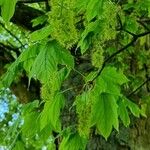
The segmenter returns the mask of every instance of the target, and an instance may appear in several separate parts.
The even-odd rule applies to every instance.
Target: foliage
[[[13,16],[15,9],[15,7],[17,0],[11,0],[13,1],[10,0],[6,1],[2,0],[0,1],[1,9],[1,14],[6,23],[8,23],[12,16]]]
[[[20,129],[24,122],[24,120],[20,118],[21,113],[22,105],[18,103],[16,96],[11,93],[10,89],[6,88],[8,89],[1,88],[3,89],[0,89],[0,124],[1,130],[0,135],[1,139],[1,145],[5,145],[6,143],[10,143],[11,141],[15,136],[15,135],[11,135],[11,139],[9,136],[9,134],[11,134],[12,127],[14,126],[18,129]],[[15,134],[19,131],[16,132],[16,130],[13,130],[14,134]],[[15,129],[14,127],[13,129]]]
[[[17,0],[0,0],[1,12],[1,29],[4,39],[5,35],[5,30],[16,39],[15,46],[20,44],[20,47],[11,54],[15,61],[6,66],[7,72],[2,76],[0,86],[6,88],[17,82],[25,74],[28,78],[28,87],[32,86],[32,81],[40,81],[40,98],[35,100],[31,99],[29,103],[23,104],[20,112],[12,115],[12,120],[7,123],[11,127],[5,137],[5,141],[1,142],[3,145],[15,150],[20,149],[40,149],[44,147],[51,150],[56,149],[58,146],[60,150],[84,150],[90,138],[96,134],[102,136],[107,140],[113,130],[119,131],[119,127],[122,122],[125,127],[129,127],[131,114],[136,117],[142,116],[146,117],[146,104],[140,105],[138,102],[139,98],[132,97],[140,88],[146,95],[149,87],[141,89],[149,80],[148,74],[150,70],[146,67],[149,65],[150,49],[149,41],[150,35],[150,29],[148,23],[144,20],[150,20],[150,2],[147,0],[143,1],[123,0],[125,1],[101,0],[71,0],[53,0],[49,1],[50,9],[43,15],[32,20],[33,26],[43,25],[31,33],[24,30],[17,32],[15,37],[10,30],[15,26],[14,29],[19,30],[16,26],[11,24],[10,21],[15,11],[15,6],[18,5]],[[3,122],[5,116],[8,112],[8,105],[5,99],[1,98],[0,107],[3,107],[0,112],[0,122]],[[70,123],[71,119],[65,123],[64,111],[73,111],[74,122]],[[88,68],[84,59],[86,56],[91,69]],[[30,6],[39,10],[39,6],[32,4]],[[141,99],[145,96],[139,91],[138,95]],[[75,75],[78,81],[74,87],[74,79]],[[69,98],[66,94],[71,94],[72,92],[76,93]],[[140,83],[146,79],[147,79],[141,87]],[[19,33],[21,41],[16,38]],[[5,44],[10,44],[5,41],[1,42]],[[40,10],[44,7],[41,3]],[[24,125],[20,122],[24,119]],[[11,42],[11,37],[7,40]],[[81,65],[85,65],[82,69]],[[12,137],[8,140],[8,136]]]

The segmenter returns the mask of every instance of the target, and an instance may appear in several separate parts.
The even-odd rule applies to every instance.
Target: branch
[[[100,75],[106,65],[107,62],[111,59],[125,50],[129,47],[132,46],[137,39],[138,38],[133,38],[133,40],[124,47],[114,53],[109,57],[105,60],[101,68],[101,70],[100,68],[97,74],[93,79],[92,82]]]
[[[34,31],[39,29],[43,27],[43,25],[39,25],[34,27],[33,28],[32,23],[31,21],[36,18],[45,14],[44,12],[36,9],[27,5],[25,5],[22,3],[17,3],[15,12],[11,20],[11,22],[12,22],[17,25],[22,27],[27,30]]]
[[[119,24],[119,29],[118,27],[117,31],[123,31],[129,34],[134,37],[135,36],[137,36],[135,34],[129,31],[124,28],[120,17],[118,13],[117,15],[117,20]]]
[[[139,38],[142,37],[146,35],[150,34],[150,31],[146,31],[146,32],[136,35],[138,39]]]
[[[126,97],[132,97],[130,96],[134,94],[146,84],[148,84],[146,83],[150,81],[150,76],[149,79],[148,77],[146,81],[145,81],[140,85]]]
[[[123,29],[121,30],[129,34],[134,37],[135,36],[137,35],[125,29]]]
[[[94,77],[92,81],[89,82],[93,82],[101,73],[106,65],[106,63],[114,57],[116,56],[125,50],[129,47],[133,45],[137,40],[137,39],[146,35],[150,34],[150,31],[145,32],[134,36],[133,37],[133,38],[130,43],[129,43],[125,46],[119,50],[114,53],[105,60],[101,68],[99,68],[97,75]]]
[[[0,46],[4,48],[8,49],[20,54],[20,52],[17,47],[12,47],[8,45],[4,45],[6,44],[0,42]]]
[[[23,44],[18,37],[9,30],[6,28],[4,24],[0,22],[0,24],[4,30],[5,30],[14,38],[19,42],[22,47],[23,45]]]
[[[0,51],[1,49],[0,53],[1,57],[3,57],[3,59],[4,59],[6,63],[14,61],[16,59],[12,56],[12,52],[11,54],[12,50],[14,53],[15,51],[17,58],[20,54],[19,48],[10,46],[11,45],[7,45],[5,44],[0,42]],[[1,61],[2,59],[2,58],[0,58]]]
[[[145,23],[140,20],[137,20],[138,23],[142,26],[148,31],[150,31],[150,28],[149,27],[145,25]]]
[[[15,60],[11,53],[10,52],[10,47],[6,45],[5,45],[2,43],[0,43],[0,63],[2,60],[3,63],[7,63]],[[12,50],[12,49],[11,48],[11,50]],[[2,50],[4,51],[1,51]]]
[[[46,0],[20,0],[16,3],[33,3],[46,2]]]

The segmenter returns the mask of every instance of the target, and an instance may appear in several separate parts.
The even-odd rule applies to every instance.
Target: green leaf
[[[140,110],[140,108],[136,104],[129,100],[125,97],[120,97],[118,104],[119,107],[118,110],[120,118],[125,126],[127,127],[130,123],[130,119],[129,117],[127,108],[129,108],[129,109],[134,116],[139,117],[140,115],[141,113],[142,115],[142,110]],[[143,111],[143,116],[145,116],[144,113]]]
[[[62,49],[58,44],[57,49],[59,49],[59,52],[57,53],[57,57],[60,62],[59,63],[63,65],[66,65],[67,68],[70,69],[74,68],[74,60],[72,55],[65,49]]]
[[[55,140],[52,134],[52,130],[50,126],[48,124],[44,129],[40,131],[39,129],[38,131],[35,136],[35,137],[32,138],[31,136],[30,143],[32,143],[34,148],[35,146],[36,148],[36,149],[40,150],[43,146],[44,144],[45,146],[45,142],[47,147],[48,145],[46,144],[50,144],[51,145],[49,146],[54,148],[55,144],[54,146],[54,140]],[[47,149],[50,150],[56,150],[54,149]],[[37,128],[39,127],[38,125]]]
[[[39,104],[39,100],[34,100],[34,101],[23,105],[22,112],[23,115],[25,115],[31,112],[35,109],[38,108]]]
[[[9,87],[16,77],[19,71],[19,63],[16,59],[16,61],[10,65],[7,71],[2,77],[2,83],[4,87]]]
[[[31,33],[29,37],[31,40],[32,41],[36,41],[41,40],[49,36],[52,30],[51,31],[51,26],[49,25],[45,27],[44,27],[41,29],[35,31]]]
[[[32,66],[32,68],[29,75],[30,79],[32,77],[34,77],[38,79],[43,83],[45,83],[49,80],[50,74],[53,74],[53,72],[57,71],[58,67],[58,64],[65,65],[69,68],[69,69],[74,67],[74,61],[72,55],[66,50],[59,46],[56,42],[57,41],[52,41],[46,44],[47,45],[42,45],[40,48],[40,52],[34,62]]]
[[[126,17],[126,22],[125,20],[126,25],[125,23],[125,28],[132,33],[134,33],[138,32],[139,26],[137,22],[135,17]]]
[[[124,97],[124,101],[126,106],[130,109],[131,112],[134,116],[139,117],[141,113],[141,111],[139,107],[137,106],[139,105],[137,105],[131,101]]]
[[[47,15],[44,15],[40,16],[36,18],[31,21],[32,23],[33,28],[34,27],[38,25],[41,25],[47,21],[48,17]]]
[[[98,90],[100,94],[101,93],[103,92],[115,95],[119,96],[120,94],[120,87],[118,85],[111,81],[106,79],[101,76],[101,77],[98,78],[95,86],[97,92]]]
[[[6,23],[8,23],[13,15],[15,11],[15,7],[17,2],[17,0],[3,0],[2,4],[1,5],[1,13],[2,17]]]
[[[60,132],[61,130],[61,124],[59,116],[60,118],[60,110],[63,108],[64,104],[64,97],[60,94],[56,94],[51,100],[46,102],[44,106],[44,108],[41,114],[40,123],[40,130],[41,130],[47,125],[48,125],[52,126],[53,130],[57,131],[55,132]]]
[[[98,15],[102,14],[103,10],[103,0],[93,0],[95,1],[91,0],[90,0],[87,6],[86,16],[88,21],[90,21],[97,16],[100,16]]]
[[[120,71],[117,71],[115,67],[105,67],[101,74],[97,79],[95,85],[95,91],[98,91],[99,93],[106,92],[104,93],[109,93],[114,95],[118,95],[119,96],[120,94],[120,90],[121,92],[120,86],[125,83],[129,81],[128,80],[124,74]]]
[[[80,1],[82,0],[77,0],[77,1],[76,5],[77,3],[77,8],[79,13],[86,10],[88,4],[88,0]]]
[[[143,117],[147,117],[146,112],[147,108],[147,104],[142,104],[141,107],[141,114]]]
[[[118,70],[114,67],[105,67],[104,70],[103,70],[101,75],[104,80],[107,80],[116,84],[122,85],[123,84],[128,82],[129,81],[125,75],[124,75],[122,71],[116,71]]]
[[[78,48],[79,46],[81,48],[81,52],[82,54],[86,52],[86,51],[89,47],[90,45],[90,41],[92,40],[90,40],[94,34],[95,32],[95,34],[100,31],[101,27],[101,24],[99,20],[94,21],[96,22],[90,22],[86,27],[82,34],[81,33],[81,38],[78,44]]]
[[[59,150],[85,150],[86,144],[86,140],[80,137],[78,133],[73,133],[75,134],[69,133],[68,135],[64,136],[62,142],[60,143]]]
[[[36,44],[34,45],[33,45],[28,48],[22,52],[18,59],[19,59],[19,63],[23,63],[23,67],[28,74],[31,70],[31,68],[35,60],[35,59],[37,56],[39,54],[41,45],[40,44]]]
[[[95,98],[96,102],[94,106],[93,107],[93,121],[96,125],[98,132],[107,139],[111,132],[113,126],[117,131],[118,129],[119,124],[118,121],[118,113],[117,111],[118,107],[116,101],[118,100],[113,95],[105,93],[104,93],[97,95]]]
[[[12,149],[15,150],[25,150],[24,145],[24,143],[20,141],[17,141],[14,148]]]
[[[128,82],[128,80],[124,74],[120,71],[117,71],[116,68],[112,67],[105,67],[101,74],[100,75],[96,80],[95,85],[92,91],[92,97],[95,101],[95,103],[93,106],[92,124],[91,125],[93,126],[95,124],[100,134],[101,134],[107,139],[111,132],[113,126],[117,131],[118,129],[118,107],[117,102],[120,95],[121,97],[121,92],[120,94],[121,89],[121,85],[127,82]],[[125,116],[121,116],[122,118],[123,120]],[[94,76],[90,76],[93,77],[94,79]],[[127,123],[125,124],[128,124],[128,120]]]
[[[119,116],[122,121],[124,125],[124,126],[128,127],[130,123],[130,118],[129,117],[127,108],[124,102],[124,100],[120,99],[118,105],[118,112]]]
[[[0,7],[3,3],[3,0],[0,0]]]
[[[40,51],[40,52],[36,58],[32,66],[32,68],[29,74],[30,79],[32,77],[36,78],[40,80],[44,83],[46,83],[48,80],[51,73],[56,71],[57,69],[56,62],[54,62],[58,60],[55,60],[55,49],[52,47],[47,46],[49,45],[42,45]]]
[[[38,131],[39,118],[38,120],[39,117],[39,113],[37,112],[31,112],[29,113],[23,117],[24,121],[24,123],[22,127],[22,134],[26,137],[30,138],[34,136],[35,136],[35,135]]]
[[[35,44],[37,45],[34,45],[30,47],[21,53],[21,54],[17,60],[9,66],[7,71],[3,76],[2,78],[2,82],[3,86],[8,87],[10,86],[14,79],[15,79],[17,75],[20,71],[20,69],[23,62],[23,66],[24,68],[27,72],[28,73],[29,73],[33,64],[35,59],[37,56],[39,52],[39,50],[41,46],[39,44]]]

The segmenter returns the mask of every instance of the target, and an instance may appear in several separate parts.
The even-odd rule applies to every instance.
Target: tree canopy
[[[96,135],[108,140],[113,131],[117,134],[122,126],[129,128],[130,123],[134,122],[134,118],[144,118],[149,117],[150,89],[149,83],[150,79],[150,4],[150,0],[64,0],[0,0],[0,11],[1,15],[0,20],[0,77],[1,99],[0,106],[5,107],[4,111],[0,112],[0,126],[6,129],[1,132],[1,136],[0,143],[9,149],[18,150],[30,149],[67,150],[82,150],[91,149],[95,150],[101,148],[90,148],[90,142]],[[8,105],[13,105],[12,111],[19,106],[19,112],[12,116],[12,122],[7,122],[4,116],[11,118],[8,114]],[[12,104],[13,99],[18,99],[18,101]],[[12,91],[16,96],[10,94]],[[9,103],[6,99],[10,99]]]

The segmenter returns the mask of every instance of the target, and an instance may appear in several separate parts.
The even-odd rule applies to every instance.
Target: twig
[[[5,45],[5,44],[0,42],[0,47],[2,50],[6,50],[4,51],[12,57],[10,58],[15,58],[13,57],[12,56],[10,52],[10,50],[15,52],[18,57],[20,54],[20,52],[18,48],[9,46],[10,45]]]
[[[46,2],[46,0],[19,0],[18,3],[33,3]]]
[[[20,43],[20,45],[24,46],[23,45],[23,44],[18,37],[9,30],[6,28],[4,24],[0,22],[0,24],[2,27],[4,29],[14,38]]]
[[[129,34],[134,37],[135,36],[137,35],[125,29],[123,29],[121,30]]]
[[[150,34],[150,31],[146,31],[146,32],[136,35],[138,39],[139,38],[142,37],[146,35]]]
[[[140,85],[126,97],[132,97],[130,96],[134,94],[146,84],[148,84],[146,83],[150,81],[150,76],[149,79],[148,77],[146,81],[145,81]]]
[[[6,44],[0,42],[0,44],[1,46],[10,50],[12,50],[17,53],[18,52],[18,48],[12,47],[8,45],[4,45]]]
[[[145,23],[140,20],[137,20],[138,23],[142,26],[148,31],[150,31],[150,28],[149,27],[145,25]]]
[[[92,81],[89,82],[93,82],[101,73],[106,65],[106,63],[114,57],[116,56],[125,50],[129,47],[133,45],[137,40],[137,39],[146,35],[150,34],[150,31],[145,32],[134,36],[133,37],[133,38],[130,43],[129,43],[125,46],[119,50],[114,53],[109,57],[105,60],[101,68],[99,68],[97,75],[94,77]]]
[[[109,57],[105,60],[101,68],[101,70],[100,68],[97,74],[93,79],[92,82],[100,75],[106,65],[107,62],[111,59],[125,50],[129,47],[132,46],[137,39],[138,38],[133,38],[133,40],[124,47],[114,53]]]
[[[134,37],[135,35],[136,37],[135,33],[133,33],[129,31],[126,29],[124,29],[121,19],[118,13],[117,16],[117,20],[120,26],[118,30],[117,28],[118,31],[123,31],[129,34]]]

